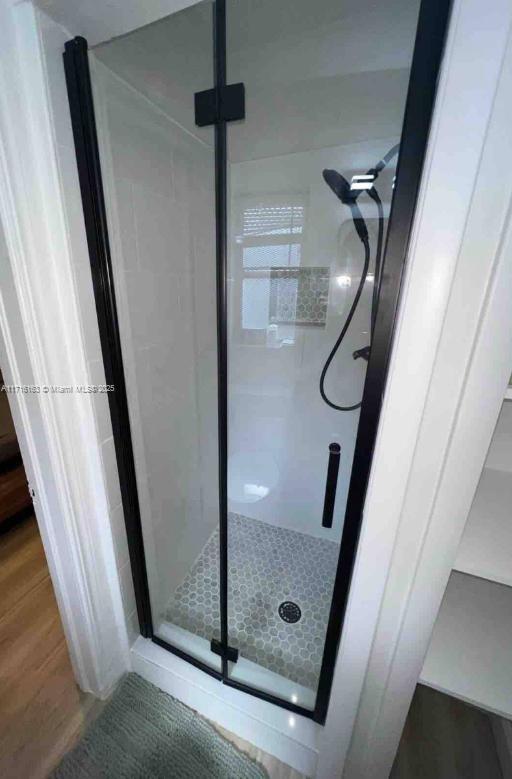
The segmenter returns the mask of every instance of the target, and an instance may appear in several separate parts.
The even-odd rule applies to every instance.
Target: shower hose
[[[325,381],[328,370],[346,335],[356,311],[364,288],[370,264],[370,245],[367,227],[356,204],[357,195],[353,196],[350,200],[335,192],[342,201],[351,208],[354,225],[364,248],[364,262],[359,284],[351,306],[340,333],[322,369],[319,382],[319,388],[320,394],[325,403],[332,408],[339,411],[351,411],[360,408],[361,402],[350,405],[339,405],[330,400],[325,391]],[[374,185],[366,192],[376,203],[378,214],[378,229],[371,313],[371,326],[370,333],[372,341],[382,276],[382,254],[384,231],[384,215],[382,202]],[[380,173],[398,151],[400,144],[396,144],[375,167],[369,170],[367,174],[374,175],[373,183]],[[370,346],[366,349],[360,350],[353,353],[354,359],[360,358],[368,358]]]

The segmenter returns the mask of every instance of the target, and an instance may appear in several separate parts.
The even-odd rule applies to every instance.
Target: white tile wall
[[[235,512],[294,530],[334,540],[340,540],[351,469],[359,411],[337,412],[324,404],[319,393],[319,378],[324,363],[339,334],[353,299],[363,266],[364,250],[354,231],[349,210],[340,203],[323,181],[322,170],[331,167],[349,176],[355,171],[365,171],[377,162],[397,140],[385,137],[378,140],[230,164],[231,217],[230,252],[230,286],[229,397],[230,474],[233,479],[230,507]],[[240,313],[244,303],[239,279],[242,260],[236,234],[244,204],[257,202],[272,205],[278,197],[283,202],[302,199],[305,209],[304,239],[300,265],[328,267],[331,272],[326,327],[290,326],[286,328],[290,343],[283,343],[279,348],[269,347],[265,338],[259,343],[247,342]],[[368,344],[372,285],[367,284],[350,329],[328,372],[326,383],[327,394],[335,403],[349,405],[361,400],[367,363],[352,360],[352,351]],[[321,527],[329,444],[335,440],[341,445],[340,469],[333,529],[326,530]],[[232,496],[242,494],[236,483],[244,476],[256,484],[266,485],[265,478],[274,477],[268,497],[246,504]],[[367,199],[361,198],[361,206],[373,234],[375,228],[376,207]],[[379,184],[380,193],[387,193],[385,208],[389,209],[390,173],[388,169]],[[336,284],[338,274],[351,277],[351,286],[345,289]],[[252,452],[253,467],[238,469],[238,462]],[[239,128],[234,125],[229,131],[229,140],[235,141]],[[371,238],[373,259],[376,242],[374,233]]]
[[[213,237],[213,150],[202,141],[196,141],[142,97],[104,69],[94,84],[105,104],[96,106],[100,140],[108,152],[102,163],[106,192],[110,193],[109,212],[111,240],[135,455],[155,618],[162,612],[173,589],[202,548],[217,521],[217,488],[215,392],[216,378]],[[83,332],[87,351],[90,383],[105,384],[104,373],[61,54],[69,34],[41,13],[41,32],[46,58],[57,139],[59,171],[66,200],[66,217],[74,264],[76,288],[82,315]],[[107,394],[94,396],[96,422],[126,618],[133,638],[137,633],[135,604]],[[102,126],[102,110],[105,106],[107,123]],[[209,438],[201,450],[200,441]]]
[[[213,221],[214,203],[213,149],[184,131],[97,61],[93,72],[102,150],[102,168],[107,195],[114,273],[142,517],[154,622],[162,615],[172,593],[198,555],[218,521],[217,492],[216,411],[215,263]],[[109,441],[104,442],[107,470],[112,460]]]

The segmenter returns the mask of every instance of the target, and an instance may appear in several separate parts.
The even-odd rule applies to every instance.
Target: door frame
[[[374,337],[365,381],[345,516],[314,711],[310,710],[231,678],[229,674],[228,581],[228,490],[227,245],[227,122],[219,117],[214,121],[215,139],[216,268],[218,393],[220,604],[220,640],[218,649],[223,669],[219,672],[154,634],[127,398],[98,139],[86,40],[80,36],[66,42],[64,58],[69,101],[106,380],[117,389],[109,395],[109,401],[140,628],[144,636],[230,686],[323,724],[327,715],[336,659],[348,598],[362,520],[366,492],[386,381],[402,278],[426,150],[451,6],[451,0],[422,0],[419,11],[404,117],[394,192],[383,258],[383,274],[379,297]],[[226,0],[216,0],[213,5],[214,60],[212,64],[214,88],[219,92],[226,87]]]
[[[390,771],[417,681],[422,681],[422,669],[435,623],[504,400],[512,368],[512,179],[496,180],[496,171],[512,154],[512,134],[510,130],[510,96],[512,89],[512,6],[493,1],[486,9],[486,25],[480,30],[482,52],[447,82],[447,99],[461,107],[438,128],[452,145],[451,173],[459,191],[470,188],[474,176],[470,209],[466,214],[458,205],[437,218],[437,235],[431,240],[428,261],[438,266],[437,271],[453,274],[420,426],[403,495],[394,547],[375,631],[357,717],[345,769],[344,779],[378,778]],[[430,213],[438,212],[437,199],[449,200],[451,192],[443,192],[446,172],[441,160],[433,158],[432,186],[424,201],[425,226],[416,238],[422,244]],[[473,97],[484,113],[475,121],[462,149],[457,150],[459,122],[472,109],[461,81],[474,76]],[[451,220],[461,225],[460,245],[448,245],[443,235]],[[464,8],[458,21],[457,35],[471,37],[470,8]],[[486,40],[497,47],[491,59],[485,54]],[[405,344],[401,354],[396,353],[396,374],[402,372],[397,362],[406,354]],[[473,157],[483,132],[485,139],[478,158]],[[400,411],[398,393],[390,417]],[[421,312],[418,296],[409,302]],[[424,326],[430,327],[433,321],[424,320]]]
[[[85,345],[83,316],[77,289],[64,190],[59,167],[59,151],[50,91],[55,88],[47,64],[52,53],[43,47],[39,13],[31,3],[2,0],[0,6],[0,218],[7,249],[1,255],[3,284],[0,290],[0,351],[5,382],[15,385],[30,385],[41,388],[52,385],[92,384]],[[76,679],[81,689],[104,699],[130,665],[128,633],[124,617],[120,582],[117,572],[104,469],[92,397],[74,393],[63,395],[40,392],[10,394],[9,400],[42,541]]]

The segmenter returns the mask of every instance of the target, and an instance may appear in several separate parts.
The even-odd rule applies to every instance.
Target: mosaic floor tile
[[[336,543],[278,527],[239,515],[230,514],[228,534],[229,570],[229,598],[228,611],[231,646],[237,647],[242,656],[301,685],[315,690],[317,684],[334,581],[339,547]],[[219,573],[218,530],[210,538],[196,562],[170,602],[166,616],[169,621],[206,639],[219,638]],[[285,601],[291,601],[299,606],[302,616],[297,623],[285,623],[279,615],[279,605]]]

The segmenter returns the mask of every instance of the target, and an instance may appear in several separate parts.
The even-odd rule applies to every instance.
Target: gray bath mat
[[[227,741],[206,721],[195,712],[135,674],[127,674],[110,701],[74,749],[63,760],[52,776],[56,779],[199,779],[269,779],[266,770]]]

